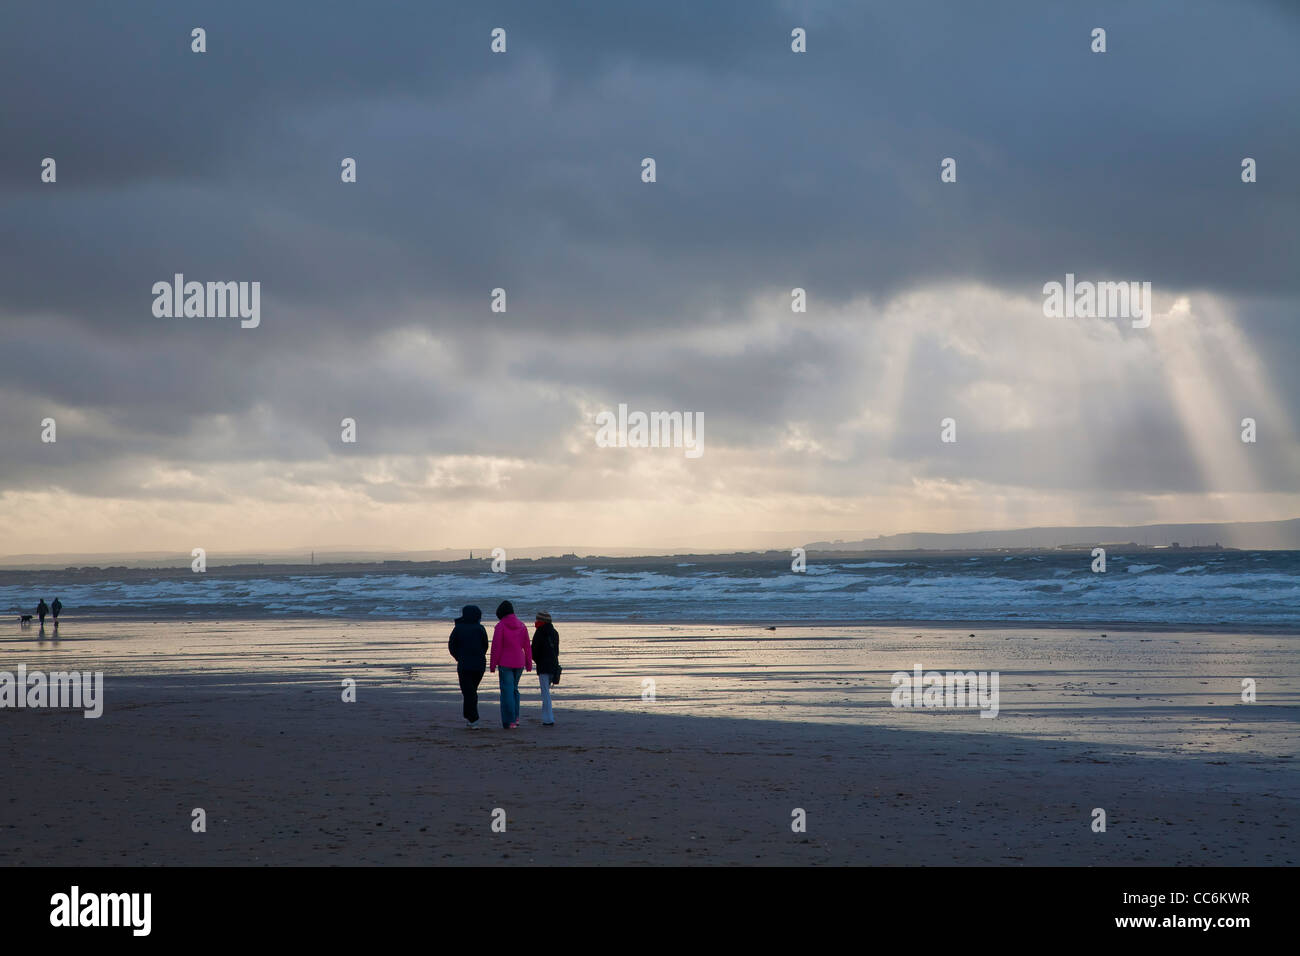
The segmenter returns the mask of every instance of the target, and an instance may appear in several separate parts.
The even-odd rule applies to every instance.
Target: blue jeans
[[[544,724],[554,724],[554,719],[552,705],[552,701],[550,689],[551,685],[551,675],[548,673],[539,673],[539,681],[542,704],[542,715],[541,719]]]
[[[524,668],[513,668],[499,667],[498,672],[501,697],[501,712],[503,727],[507,728],[518,721],[520,706],[519,681]]]

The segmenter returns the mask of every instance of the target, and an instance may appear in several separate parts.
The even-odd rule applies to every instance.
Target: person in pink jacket
[[[490,671],[498,671],[501,696],[501,711],[503,727],[509,729],[517,729],[520,705],[519,681],[524,668],[532,672],[533,666],[530,638],[526,627],[515,615],[513,605],[508,601],[503,601],[496,609],[497,623],[494,630],[490,653]]]

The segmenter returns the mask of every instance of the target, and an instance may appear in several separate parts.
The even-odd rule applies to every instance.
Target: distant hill
[[[1184,547],[1221,545],[1225,547],[1256,550],[1300,550],[1300,518],[1281,521],[1184,524],[1164,524],[1136,526],[1051,527],[953,533],[905,533],[851,541],[816,541],[805,545],[808,550],[824,551],[921,550],[967,550],[1007,548],[1050,548],[1084,544],[1129,543],[1151,546],[1169,546],[1177,543]]]
[[[1164,548],[1178,542],[1182,547],[1213,546],[1254,550],[1300,550],[1300,518],[1281,521],[1130,526],[1058,527],[951,533],[908,533],[853,540],[814,541],[803,546],[810,551],[921,551],[1023,549],[1095,546],[1099,544],[1131,544]],[[308,547],[261,553],[211,550],[206,554],[209,568],[239,566],[247,569],[353,565],[360,568],[396,562],[431,563],[464,563],[468,567],[486,566],[491,558],[491,546],[417,551],[392,551],[339,547],[312,550]],[[634,548],[579,546],[546,546],[507,548],[510,560],[587,560],[598,556],[614,560],[642,558],[669,561],[710,556],[719,560],[742,559],[758,554],[789,554],[789,544],[779,545],[782,538],[795,543],[803,539],[788,531],[762,535],[767,542],[747,548]],[[30,554],[0,555],[0,569],[61,571],[72,568],[189,569],[192,561],[189,551],[169,552]],[[472,550],[474,563],[467,561]]]

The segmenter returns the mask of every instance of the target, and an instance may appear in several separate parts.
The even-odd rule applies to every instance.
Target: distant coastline
[[[833,554],[837,559],[865,556],[905,558],[918,555],[1043,554],[1085,550],[1098,546],[1136,551],[1193,550],[1284,551],[1300,550],[1300,517],[1281,521],[1163,524],[1136,526],[1066,526],[944,533],[918,532],[849,540],[817,540],[814,532],[753,533],[763,541],[759,547],[703,548],[685,545],[661,548],[639,548],[563,545],[519,547],[503,544],[511,562],[528,562],[541,571],[593,560],[611,568],[621,562],[660,563],[690,561],[719,563],[788,558],[793,547],[802,547],[810,558],[819,553]],[[246,549],[207,549],[207,565],[235,570],[256,568],[256,573],[311,573],[314,568],[337,572],[351,570],[459,570],[489,564],[494,546],[480,543],[471,548],[399,551],[348,547],[304,547],[265,552]],[[18,553],[0,556],[0,571],[45,570],[72,573],[86,569],[97,571],[188,569],[192,560],[189,549],[174,551],[143,551],[115,553]],[[773,547],[783,537],[790,543]]]
[[[492,558],[486,552],[484,558],[422,561],[403,559],[299,563],[287,559],[252,562],[245,560],[225,564],[218,553],[208,554],[208,575],[219,571],[225,576],[265,577],[287,575],[337,575],[343,573],[481,571],[491,570]],[[725,553],[687,553],[633,556],[568,554],[535,558],[519,557],[510,559],[510,566],[545,572],[580,567],[622,568],[645,567],[674,567],[686,561],[702,567],[757,562],[790,563],[791,549],[771,549],[763,551],[740,551]],[[952,548],[889,550],[807,549],[807,560],[814,563],[819,557],[840,562],[851,560],[910,560],[950,556],[1007,556],[1056,555],[1072,552],[1089,552],[1096,544],[1084,543],[1046,548]],[[128,580],[133,578],[188,577],[192,575],[189,555],[178,555],[171,564],[52,566],[0,566],[0,574],[42,574],[75,579],[79,574],[97,577],[109,572]],[[1183,554],[1259,551],[1290,551],[1299,549],[1230,548],[1219,545],[1196,547],[1147,546],[1131,542],[1103,542],[1105,548],[1128,553]]]

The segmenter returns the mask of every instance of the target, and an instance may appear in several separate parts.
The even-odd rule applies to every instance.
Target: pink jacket
[[[531,672],[533,664],[529,635],[526,627],[515,614],[509,614],[498,622],[494,629],[490,655],[490,672],[494,672],[498,666],[509,668],[517,668],[524,667]]]

